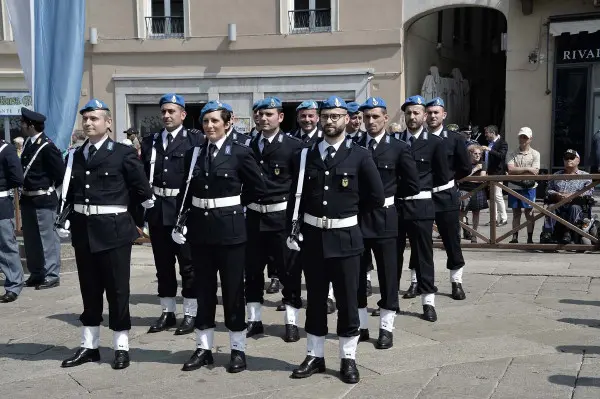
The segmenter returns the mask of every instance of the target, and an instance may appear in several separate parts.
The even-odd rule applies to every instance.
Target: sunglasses
[[[572,160],[576,159],[576,155],[572,154],[565,154],[563,157],[564,160]]]

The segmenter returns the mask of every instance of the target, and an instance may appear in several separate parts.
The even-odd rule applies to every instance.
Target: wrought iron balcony
[[[319,32],[331,32],[331,8],[325,9],[315,9],[297,10],[289,11],[289,32],[295,34]]]
[[[157,39],[176,38],[184,38],[184,17],[152,16],[154,17],[146,17],[146,29],[149,38]]]

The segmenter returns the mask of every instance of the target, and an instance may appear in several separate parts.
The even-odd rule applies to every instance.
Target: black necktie
[[[263,146],[263,150],[262,152],[264,153],[266,149],[267,149],[270,144],[269,140],[267,138],[263,138],[262,141]]]
[[[371,155],[372,155],[375,149],[376,144],[376,140],[375,139],[371,139],[369,142],[368,147],[369,152],[370,150]]]
[[[23,149],[23,152],[29,148],[32,144],[32,140],[30,139],[28,139],[26,144],[25,145]]]
[[[335,148],[332,146],[330,146],[326,149],[327,153],[324,162],[327,167],[329,166],[329,164],[333,159],[335,151]]]
[[[216,144],[213,144],[211,143],[208,148],[208,156],[209,168],[211,164],[218,149],[217,148]]]
[[[89,163],[92,159],[97,150],[97,149],[95,145],[91,145],[88,150],[88,157],[87,162]]]
[[[168,133],[167,136],[167,147],[165,148],[169,149],[168,148],[172,142],[173,141],[173,137],[171,133]]]
[[[415,140],[415,137],[411,135],[409,138],[409,146],[413,147],[412,146]]]

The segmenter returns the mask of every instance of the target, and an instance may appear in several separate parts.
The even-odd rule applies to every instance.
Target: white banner
[[[26,92],[0,92],[0,116],[16,116],[21,115],[21,108],[24,107],[32,109],[32,98],[30,94]]]

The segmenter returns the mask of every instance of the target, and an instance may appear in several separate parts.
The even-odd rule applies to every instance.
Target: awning
[[[549,31],[552,36],[559,36],[564,33],[573,34],[577,34],[581,32],[596,33],[594,32],[600,31],[600,18],[594,19],[573,20],[565,21],[550,21]]]

